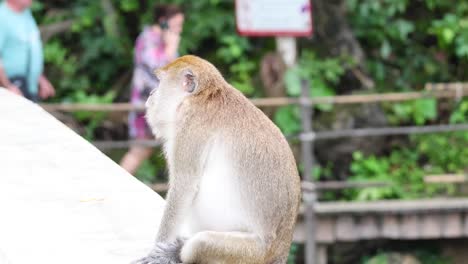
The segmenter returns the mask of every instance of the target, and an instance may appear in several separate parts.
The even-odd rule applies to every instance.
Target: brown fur
[[[230,158],[242,187],[240,191],[252,224],[244,230],[232,230],[232,232],[216,232],[208,230],[201,232],[190,238],[182,249],[181,256],[195,263],[284,263],[287,258],[300,199],[300,182],[294,158],[286,140],[277,127],[241,93],[226,82],[217,69],[207,61],[194,56],[184,56],[157,71],[157,75],[162,79],[161,84],[169,83],[174,84],[172,89],[183,89],[188,82],[183,73],[188,71],[195,76],[196,87],[194,91],[183,98],[176,108],[174,138],[164,133],[160,135],[166,142],[167,147],[171,141],[172,149],[166,148],[166,157],[168,161],[171,187],[167,197],[167,205],[158,235],[158,241],[169,241],[175,239],[177,228],[183,220],[182,214],[196,197],[204,163],[200,160],[207,146],[215,135],[220,135],[227,146]],[[154,127],[161,126],[156,120],[158,113],[152,113],[154,106],[150,103],[147,110],[149,123]]]

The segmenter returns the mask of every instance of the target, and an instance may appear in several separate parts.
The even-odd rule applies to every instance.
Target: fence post
[[[315,231],[316,223],[314,211],[314,206],[316,199],[316,195],[315,190],[308,192],[303,192],[303,200],[305,204],[305,215],[306,233],[305,256],[306,264],[315,264],[317,258],[315,240]],[[306,102],[310,97],[309,87],[310,83],[306,80],[301,80],[301,90],[300,107],[302,130],[304,134],[313,134],[312,124],[313,112],[313,105]],[[309,138],[300,137],[303,168],[303,180],[306,181],[312,182],[311,174],[314,164],[313,144],[314,146],[313,140],[307,139]]]

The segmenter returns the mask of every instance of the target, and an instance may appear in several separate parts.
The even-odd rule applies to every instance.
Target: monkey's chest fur
[[[187,218],[181,234],[189,236],[204,230],[219,231],[244,231],[247,226],[248,220],[245,212],[246,206],[242,198],[239,179],[232,168],[232,162],[230,162],[226,149],[222,144],[214,144],[214,147],[210,149],[204,158],[206,166],[200,182],[198,191]]]

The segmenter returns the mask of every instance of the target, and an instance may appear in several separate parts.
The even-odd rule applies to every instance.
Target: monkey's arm
[[[197,193],[198,179],[189,178],[186,174],[181,174],[180,169],[178,171],[170,170],[170,184],[170,188],[166,198],[166,205],[160,225],[155,244],[149,255],[132,263],[133,264],[172,264],[181,263],[179,255],[181,248],[184,244],[185,240],[181,238],[178,238],[180,228],[186,218],[187,212],[190,211],[190,207]]]
[[[166,200],[166,205],[160,225],[156,240],[156,242],[169,242],[175,240],[179,230],[187,214],[190,210],[190,207],[197,193],[198,187],[198,180],[188,179],[191,176],[179,175],[175,176],[177,182],[171,186],[168,192]]]
[[[190,208],[192,202],[197,193],[197,183],[195,180],[192,184],[183,176],[177,173],[177,180],[183,183],[178,184],[172,184],[168,192],[166,199],[166,205],[159,227],[158,233],[156,237],[156,243],[147,256],[133,262],[131,264],[176,264],[181,263],[179,254],[181,249],[185,242],[183,238],[178,237],[180,229]],[[173,177],[175,173],[171,173],[171,177]]]

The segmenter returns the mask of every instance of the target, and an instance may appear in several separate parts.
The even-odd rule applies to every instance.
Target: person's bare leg
[[[153,151],[153,149],[152,148],[137,146],[132,146],[126,154],[125,154],[120,163],[121,166],[131,174],[134,175],[139,167],[145,159],[149,158]]]

